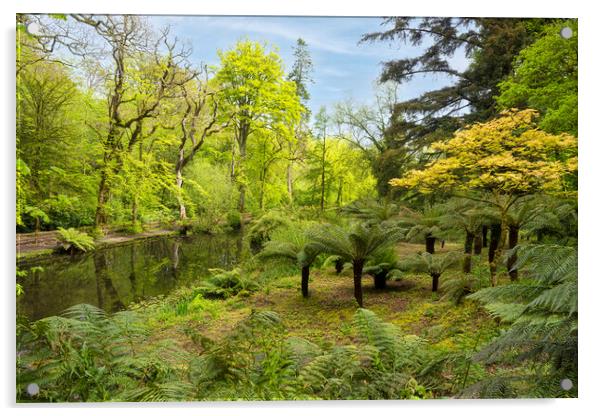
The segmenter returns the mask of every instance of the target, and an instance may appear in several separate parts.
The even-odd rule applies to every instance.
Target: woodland
[[[193,272],[190,279],[162,295],[142,297],[110,310],[95,301],[74,304],[61,313],[33,320],[17,307],[16,385],[18,402],[413,399],[578,397],[577,353],[577,136],[577,20],[563,19],[445,18],[382,18],[381,30],[356,39],[363,45],[391,44],[421,48],[417,55],[383,62],[371,104],[347,100],[311,113],[312,45],[299,37],[289,68],[272,45],[243,38],[218,54],[218,65],[194,64],[190,58],[194,46],[179,41],[168,28],[156,29],[141,15],[17,15],[16,226],[18,255],[16,283],[17,304],[31,295],[29,288],[45,266],[38,259],[63,259],[74,264],[99,255],[118,238],[134,245],[137,238],[162,238],[172,242],[232,235],[239,245],[236,265]],[[397,88],[425,74],[445,74],[451,85],[400,101]],[[460,52],[471,62],[464,71],[455,70],[450,59]],[[111,278],[111,261],[104,257],[103,288]],[[145,273],[178,265],[178,255]],[[34,249],[18,250],[28,240]]]

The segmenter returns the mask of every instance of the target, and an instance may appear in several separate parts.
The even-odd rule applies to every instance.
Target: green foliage
[[[515,59],[513,71],[510,76],[499,84],[500,94],[496,99],[501,108],[527,107],[539,110],[543,115],[538,125],[546,131],[557,134],[564,132],[577,136],[578,128],[578,99],[577,94],[578,72],[578,34],[577,19],[557,22],[546,27],[543,36],[521,51]],[[560,32],[563,27],[569,27],[572,31],[572,37],[568,39],[561,37]]]
[[[272,233],[279,228],[287,226],[290,224],[288,219],[280,213],[276,211],[269,211],[253,222],[251,226],[250,226],[246,235],[250,243],[252,248],[259,249],[269,240]]]
[[[173,364],[187,355],[170,346],[149,346],[145,341],[149,334],[141,323],[140,316],[127,310],[108,317],[102,310],[90,305],[77,305],[68,309],[63,316],[45,318],[25,326],[18,341],[18,350],[22,352],[17,359],[17,399],[23,401],[89,402],[115,400],[120,401],[169,401],[190,399],[192,390],[183,376],[183,371]],[[26,391],[30,383],[36,383],[40,389],[39,394],[29,397]]]
[[[503,363],[515,367],[520,364],[537,364],[533,373],[520,368],[510,373],[499,372],[468,390],[467,394],[480,394],[486,397],[504,397],[529,393],[540,397],[560,397],[566,393],[574,396],[575,392],[564,392],[558,387],[561,380],[568,377],[577,385],[577,251],[575,247],[547,245],[530,245],[518,247],[519,259],[516,266],[527,270],[529,278],[503,286],[483,289],[468,297],[482,302],[492,315],[511,325],[500,336],[476,354],[475,359],[488,363]],[[534,393],[524,391],[526,385],[528,389],[533,389]]]
[[[379,201],[368,199],[357,200],[343,207],[341,211],[358,219],[377,224],[388,221],[399,215],[400,209],[398,205],[387,201]]]
[[[237,268],[229,271],[218,269],[210,269],[212,276],[201,282],[201,285],[195,288],[195,292],[206,298],[227,298],[241,294],[248,294],[259,289],[259,284],[242,273],[241,269]]]
[[[459,276],[447,278],[442,284],[441,287],[444,293],[442,299],[449,300],[456,305],[460,305],[467,296],[479,290],[489,286],[489,280],[487,275],[488,271],[486,267],[482,265],[474,268],[470,274],[463,274]]]
[[[442,227],[442,218],[447,213],[442,206],[435,206],[426,208],[422,210],[413,210],[408,207],[401,207],[401,218],[398,224],[408,229],[404,238],[409,241],[424,242],[425,238],[429,237],[438,239],[443,238],[444,234]]]
[[[371,255],[379,249],[390,246],[402,238],[404,232],[396,227],[370,226],[366,224],[357,223],[348,229],[332,224],[325,224],[313,227],[308,230],[308,237],[315,246],[317,250],[326,253],[339,256],[347,261],[360,260],[365,261]]]
[[[214,343],[201,337],[197,338],[207,351],[191,362],[191,377],[202,400],[244,400],[337,399],[402,399],[430,397],[429,392],[411,376],[418,371],[424,360],[423,341],[417,337],[402,335],[398,328],[381,320],[370,310],[358,309],[352,324],[358,338],[358,344],[324,349],[302,338],[283,336],[283,329],[279,316],[272,312],[255,312],[240,323],[221,341]]]
[[[59,241],[61,245],[61,249],[72,254],[76,252],[85,252],[93,250],[95,248],[94,239],[86,233],[72,228],[66,229],[60,228],[58,229],[59,237]]]
[[[376,277],[382,276],[386,280],[400,280],[402,277],[401,265],[397,255],[393,247],[385,247],[379,250],[378,250],[371,255],[364,268],[364,273]]]
[[[415,336],[402,336],[398,328],[381,320],[371,311],[359,308],[354,317],[353,326],[359,340],[358,345],[338,346],[329,351],[316,355],[314,344],[310,346],[315,357],[301,368],[299,377],[308,390],[323,399],[399,399],[428,398],[429,394],[424,387],[418,385],[412,375],[418,372],[424,358],[422,351],[423,341]]]

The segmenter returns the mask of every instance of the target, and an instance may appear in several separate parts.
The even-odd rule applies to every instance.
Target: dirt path
[[[21,233],[16,235],[16,248],[17,256],[19,256],[47,250],[53,250],[59,246],[58,233],[56,230],[36,233]],[[175,230],[166,228],[152,228],[142,233],[134,234],[121,234],[109,231],[104,237],[96,241],[96,247],[105,247],[109,245],[119,244],[135,240],[148,238],[157,236],[173,234]]]

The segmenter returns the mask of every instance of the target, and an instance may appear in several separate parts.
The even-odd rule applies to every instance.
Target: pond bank
[[[49,255],[53,253],[55,249],[59,247],[58,231],[47,231],[36,233],[16,233],[16,247],[17,259],[29,258]],[[110,231],[103,237],[95,241],[96,248],[105,248],[109,246],[117,245],[138,240],[161,236],[177,235],[178,231],[172,228],[160,227],[149,229],[141,233],[133,234],[126,234]]]

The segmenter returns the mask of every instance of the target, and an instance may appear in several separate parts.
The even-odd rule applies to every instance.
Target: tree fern
[[[94,239],[85,232],[81,232],[73,228],[66,229],[59,227],[58,230],[59,235],[58,237],[62,250],[72,254],[76,252],[86,252],[95,249]]]
[[[543,245],[519,246],[519,261],[516,266],[525,268],[528,278],[521,282],[479,291],[468,297],[482,302],[491,313],[510,324],[509,328],[476,355],[475,359],[489,363],[504,362],[515,364],[519,362],[537,362],[543,369],[542,380],[552,378],[556,379],[571,378],[576,384],[577,370],[577,251],[576,247]],[[554,398],[562,394],[560,387],[556,386],[546,393]],[[515,383],[513,388],[517,388],[521,383]]]

